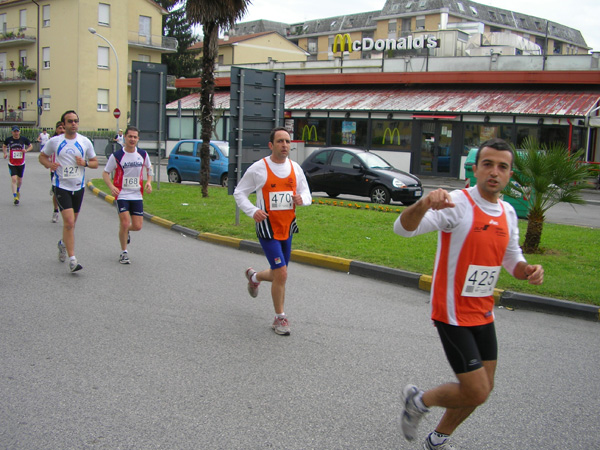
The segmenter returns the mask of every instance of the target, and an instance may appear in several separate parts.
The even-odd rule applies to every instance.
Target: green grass
[[[393,233],[393,224],[403,207],[383,208],[366,203],[343,202],[326,199],[315,198],[313,206],[297,208],[298,223],[300,231],[294,238],[294,248],[426,274],[432,274],[438,234],[431,233],[409,239],[403,238]],[[542,264],[545,271],[545,280],[542,286],[532,286],[511,276],[503,270],[497,288],[575,301],[600,306],[599,269],[600,229],[551,224],[544,224],[541,246],[545,252],[539,255],[525,255],[531,264]],[[203,198],[198,184],[172,184],[162,182],[158,191],[155,186],[153,193],[145,195],[145,211],[178,224],[195,230],[256,241],[254,221],[240,211],[240,225],[235,225],[235,203],[232,196],[227,195],[227,189],[209,186],[209,197]],[[102,180],[96,179],[91,182],[105,192],[109,192]],[[519,220],[521,243],[526,231],[526,221]]]

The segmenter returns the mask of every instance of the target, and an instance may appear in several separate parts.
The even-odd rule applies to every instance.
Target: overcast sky
[[[483,0],[479,3],[523,13],[562,24],[581,31],[588,46],[600,52],[600,0]],[[294,0],[290,1],[272,0],[252,0],[248,13],[241,21],[247,21],[263,19],[287,23],[292,23],[347,14],[381,10],[385,4],[385,0]]]

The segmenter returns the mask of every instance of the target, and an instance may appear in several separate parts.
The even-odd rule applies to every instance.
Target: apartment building
[[[342,59],[371,59],[396,58],[409,55],[448,56],[481,56],[492,53],[507,55],[568,55],[587,54],[589,49],[580,31],[545,19],[468,0],[386,0],[381,10],[312,20],[291,24],[269,22],[260,20],[236,24],[229,32],[230,37],[266,31],[277,31],[309,53],[308,61]]]
[[[175,39],[163,36],[162,17],[168,12],[153,0],[47,0],[43,1],[21,0],[1,0],[0,5],[0,126],[20,125],[53,128],[63,112],[70,109],[76,110],[80,117],[82,130],[113,130],[126,125],[129,114],[131,99],[130,85],[132,61],[161,63],[161,54],[176,51],[177,43]],[[120,118],[115,118],[115,109],[120,110]]]

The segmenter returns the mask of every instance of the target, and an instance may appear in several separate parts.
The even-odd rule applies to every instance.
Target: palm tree
[[[588,169],[586,165],[581,163],[582,150],[573,153],[569,152],[563,143],[555,142],[540,145],[534,138],[526,138],[523,143],[523,151],[515,151],[513,166],[514,173],[510,182],[504,190],[504,194],[513,197],[521,196],[528,203],[529,211],[527,218],[528,222],[523,249],[524,253],[540,253],[539,249],[545,217],[545,212],[557,203],[564,203],[585,204],[580,191],[587,186]]]
[[[200,108],[201,136],[203,143],[201,149],[201,160],[200,181],[202,188],[202,196],[207,198],[210,166],[209,149],[209,143],[212,135],[213,125],[214,67],[218,52],[218,34],[220,28],[225,28],[232,25],[246,13],[251,0],[186,0],[186,15],[193,24],[200,24],[203,29],[203,50],[201,76]]]

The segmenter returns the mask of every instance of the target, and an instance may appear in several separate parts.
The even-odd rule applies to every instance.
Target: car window
[[[366,152],[361,154],[361,158],[366,166],[372,169],[376,168],[383,169],[388,169],[392,166],[388,163],[382,158],[375,154]]]
[[[192,156],[193,155],[194,147],[194,142],[181,142],[179,146],[176,153],[180,155]]]
[[[225,158],[228,158],[229,154],[229,144],[225,142],[223,143],[215,143],[222,153]]]
[[[209,156],[210,158],[214,158],[215,160],[219,159],[218,156],[218,154],[215,148],[211,145],[210,147],[209,145],[210,150],[209,152]]]
[[[352,154],[347,152],[339,151],[335,151],[333,155],[332,161],[331,165],[333,166],[345,168],[352,168],[354,164],[360,164],[358,159]]]
[[[321,152],[316,154],[313,159],[313,163],[322,164],[324,165],[328,163],[327,162],[331,153],[331,151],[323,151]]]

